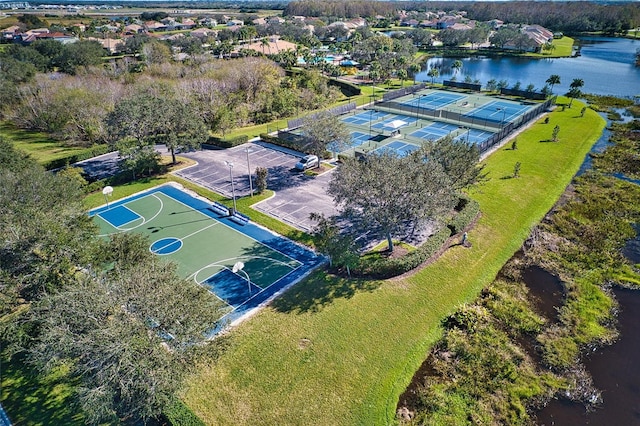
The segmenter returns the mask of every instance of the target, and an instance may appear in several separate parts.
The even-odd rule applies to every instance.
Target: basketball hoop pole
[[[105,186],[102,191],[103,194],[105,198],[107,210],[109,207],[109,205],[108,196],[112,195],[113,191],[113,188],[110,186]]]
[[[250,297],[252,295],[251,286],[251,282],[249,277],[247,273],[243,270],[244,266],[245,266],[243,262],[239,261],[234,264],[232,271],[234,273],[241,272],[245,275],[248,285],[249,293]]]

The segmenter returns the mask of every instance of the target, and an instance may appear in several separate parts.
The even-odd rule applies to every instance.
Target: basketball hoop
[[[105,197],[106,205],[108,209],[109,207],[108,195],[109,196],[111,196],[113,192],[113,187],[109,186],[105,186],[102,191],[102,192]]]

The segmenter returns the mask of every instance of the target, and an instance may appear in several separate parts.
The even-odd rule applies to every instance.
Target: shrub
[[[478,215],[480,211],[480,207],[478,202],[474,200],[464,197],[466,198],[461,198],[456,209],[457,212],[447,225],[450,230],[451,235],[455,235],[465,230]]]
[[[248,135],[240,135],[235,137],[231,138],[218,137],[214,136],[209,137],[207,144],[212,145],[223,148],[229,148],[243,144],[248,142]],[[203,147],[206,148],[203,143]]]
[[[375,257],[363,257],[360,264],[353,273],[362,276],[371,276],[377,278],[388,278],[400,275],[414,269],[427,260],[432,256],[445,244],[449,237],[463,231],[478,215],[480,211],[480,207],[478,202],[466,197],[461,197],[455,209],[456,213],[449,222],[446,227],[442,228],[429,237],[427,241],[417,249],[399,258]]]
[[[265,168],[261,167],[257,167],[256,170],[256,186],[259,194],[265,191],[267,187],[268,170]]]
[[[451,235],[449,228],[443,227],[428,238],[426,242],[417,249],[399,258],[378,258],[368,262],[367,259],[363,258],[361,264],[354,272],[355,275],[359,275],[370,276],[378,278],[388,278],[402,274],[414,269],[427,260],[438,251]]]

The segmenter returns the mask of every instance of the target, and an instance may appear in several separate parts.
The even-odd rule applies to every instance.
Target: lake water
[[[640,68],[634,65],[635,52],[640,46],[640,40],[600,37],[586,37],[580,39],[581,46],[581,56],[573,58],[535,59],[508,57],[497,58],[477,57],[462,59],[463,65],[457,76],[457,81],[463,81],[467,74],[474,80],[478,79],[484,85],[491,79],[508,81],[510,87],[519,81],[523,89],[530,84],[534,85],[537,91],[541,89],[551,74],[560,75],[561,84],[554,87],[554,93],[563,94],[569,90],[569,85],[574,78],[582,78],[585,84],[581,91],[588,93],[626,97],[640,95]],[[450,79],[454,74],[451,65],[456,58],[431,58],[426,62],[424,70],[416,75],[416,80],[430,82],[431,78],[427,76],[428,69],[435,66],[439,69],[440,75],[435,81],[439,82]]]

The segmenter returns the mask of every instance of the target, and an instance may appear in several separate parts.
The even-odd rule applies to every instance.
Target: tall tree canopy
[[[342,213],[356,219],[359,229],[372,230],[388,240],[389,250],[393,250],[393,236],[404,237],[424,220],[437,220],[445,212],[452,208],[456,200],[456,192],[486,179],[482,166],[478,165],[479,153],[476,147],[461,141],[446,138],[438,142],[426,142],[421,149],[404,158],[399,157],[394,153],[387,152],[380,155],[370,155],[364,160],[346,159],[333,176],[328,191],[340,207]]]
[[[204,121],[195,108],[191,104],[182,102],[170,93],[159,91],[155,93],[139,93],[118,103],[107,118],[107,128],[114,141],[134,139],[140,147],[155,143],[165,143],[172,155],[172,159],[175,164],[175,150],[180,149],[190,150],[198,148],[208,139],[208,133]]]
[[[424,162],[417,155],[401,158],[393,153],[386,152],[380,155],[371,155],[364,161],[353,158],[347,158],[333,176],[328,189],[344,215],[357,219],[361,228],[375,232],[388,241],[389,251],[393,250],[393,237],[405,236],[408,228],[412,228],[425,219],[434,218],[453,206],[455,198],[450,179],[438,163],[430,161]]]
[[[326,111],[321,112],[304,118],[303,123],[304,135],[307,141],[307,147],[308,151],[316,155],[321,159],[325,151],[329,150],[333,147],[340,148],[350,145],[350,135],[345,125],[338,116]],[[320,162],[318,162],[318,167],[320,166]]]

